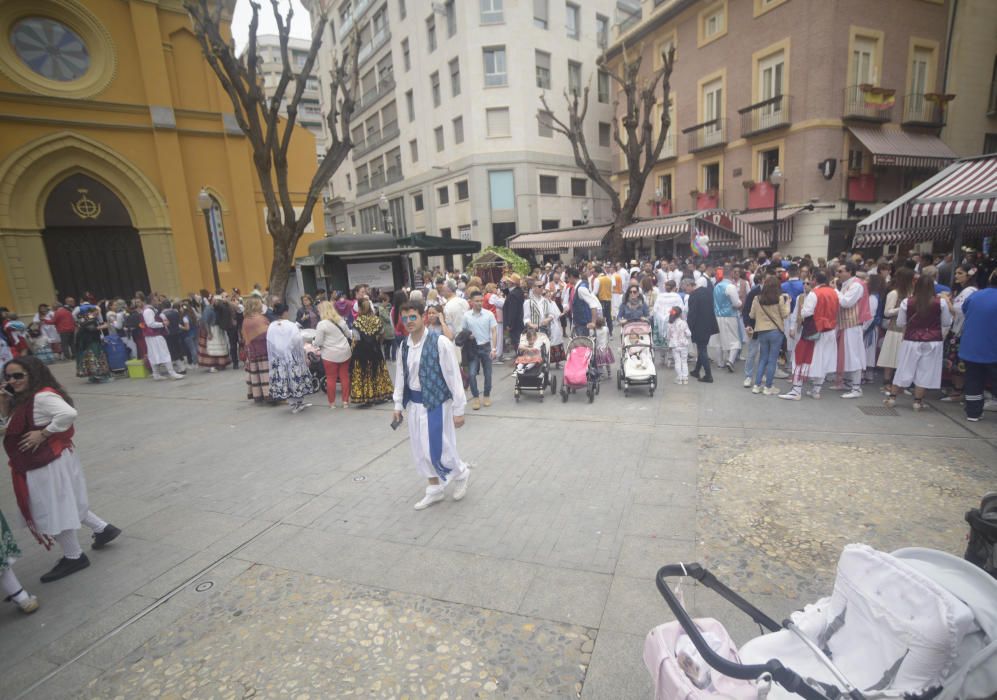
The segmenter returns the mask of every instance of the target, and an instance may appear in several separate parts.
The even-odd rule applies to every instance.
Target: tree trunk
[[[269,287],[271,295],[278,296],[285,304],[289,301],[284,298],[294,260],[294,252],[297,241],[292,227],[283,226],[270,232],[273,240],[273,261],[271,266]]]
[[[623,260],[625,251],[625,245],[622,236],[622,229],[633,222],[633,216],[636,209],[636,204],[625,201],[619,212],[617,212],[613,223],[608,234],[609,252],[610,259],[615,262]]]

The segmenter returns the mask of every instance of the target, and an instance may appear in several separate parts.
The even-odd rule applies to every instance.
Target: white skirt
[[[862,329],[862,326],[853,326],[843,330],[844,359],[842,371],[847,372],[866,369],[866,353]]]
[[[424,478],[440,478],[443,483],[459,477],[468,469],[467,464],[460,459],[457,449],[456,430],[453,420],[454,416],[452,399],[442,403],[442,449],[441,462],[442,466],[451,470],[444,478],[437,473],[430,455],[429,429],[428,416],[424,405],[412,402],[408,404],[406,415],[409,433],[411,454],[417,472]]]
[[[81,528],[81,522],[89,510],[87,489],[81,463],[75,449],[68,449],[46,466],[27,472],[26,476],[32,517],[39,532],[54,536],[65,530],[75,530]]]
[[[939,341],[925,342],[902,340],[898,356],[898,362],[893,382],[895,386],[906,387],[912,383],[918,387],[928,389],[940,389],[943,360],[943,342]]]
[[[808,375],[812,379],[824,378],[828,374],[836,372],[837,364],[837,343],[836,330],[830,330],[821,333],[815,344],[813,356]]]
[[[227,334],[218,325],[212,325],[209,329],[209,333],[206,345],[207,355],[217,357],[224,357],[230,354],[229,342]]]
[[[878,367],[892,368],[896,368],[899,350],[903,337],[902,331],[888,330],[885,335],[880,351],[878,362]]]
[[[724,352],[741,348],[741,335],[738,316],[731,317],[717,317],[717,321],[719,329],[719,343],[720,349]]]
[[[161,336],[147,336],[145,339],[148,359],[150,364],[154,366],[161,364],[170,364],[172,360],[165,337]]]

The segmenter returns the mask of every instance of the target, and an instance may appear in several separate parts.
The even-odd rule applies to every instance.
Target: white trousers
[[[941,385],[941,381],[943,358],[943,345],[942,341],[922,342],[903,340],[899,348],[896,372],[893,381],[894,386],[906,387],[913,383],[917,387],[928,389],[938,389]]]
[[[688,367],[688,347],[672,347],[671,352],[677,379],[688,379],[689,372]]]
[[[853,326],[842,331],[844,349],[843,366],[842,371],[847,373],[865,369],[866,365],[866,352],[863,335],[862,326]]]
[[[424,405],[410,402],[407,408],[406,421],[408,426],[412,459],[417,472],[426,479],[439,478],[443,482],[461,478],[468,470],[467,464],[460,459],[457,449],[452,403],[449,399],[442,405],[442,453],[441,462],[444,467],[452,471],[442,477],[433,465],[431,457],[428,415]]]

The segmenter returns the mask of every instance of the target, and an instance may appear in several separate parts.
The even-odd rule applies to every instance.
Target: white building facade
[[[306,79],[306,87],[298,106],[298,123],[316,135],[316,147],[320,157],[325,151],[324,144],[323,118],[320,96],[320,80],[314,74]],[[269,97],[273,95],[279,83],[283,69],[283,60],[278,35],[262,34],[257,37],[257,51],[261,59],[260,70],[263,80],[264,92]],[[288,52],[293,74],[297,77],[303,69],[311,46],[311,41],[291,37],[288,41]],[[294,83],[290,82],[285,93],[288,97],[293,94],[295,87]],[[281,105],[280,114],[286,117],[286,98]]]
[[[570,142],[536,117],[542,91],[558,117],[566,121],[565,90],[590,88],[585,137],[597,165],[608,175],[610,168],[611,87],[607,75],[600,76],[595,63],[612,30],[614,0],[477,0],[430,2],[423,0],[343,0],[333,11],[321,54],[321,76],[327,76],[330,59],[356,31],[361,43],[358,106],[352,117],[353,152],[333,178],[327,205],[328,232],[363,233],[388,230],[398,236],[420,233],[499,246],[512,234],[611,220],[609,201],[575,164]],[[386,199],[389,217],[381,212]]]

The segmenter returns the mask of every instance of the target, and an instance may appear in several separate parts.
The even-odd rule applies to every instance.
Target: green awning
[[[481,243],[476,241],[443,238],[424,234],[414,234],[397,240],[397,244],[401,246],[410,246],[420,248],[422,252],[432,255],[469,255],[478,253],[481,249]]]

